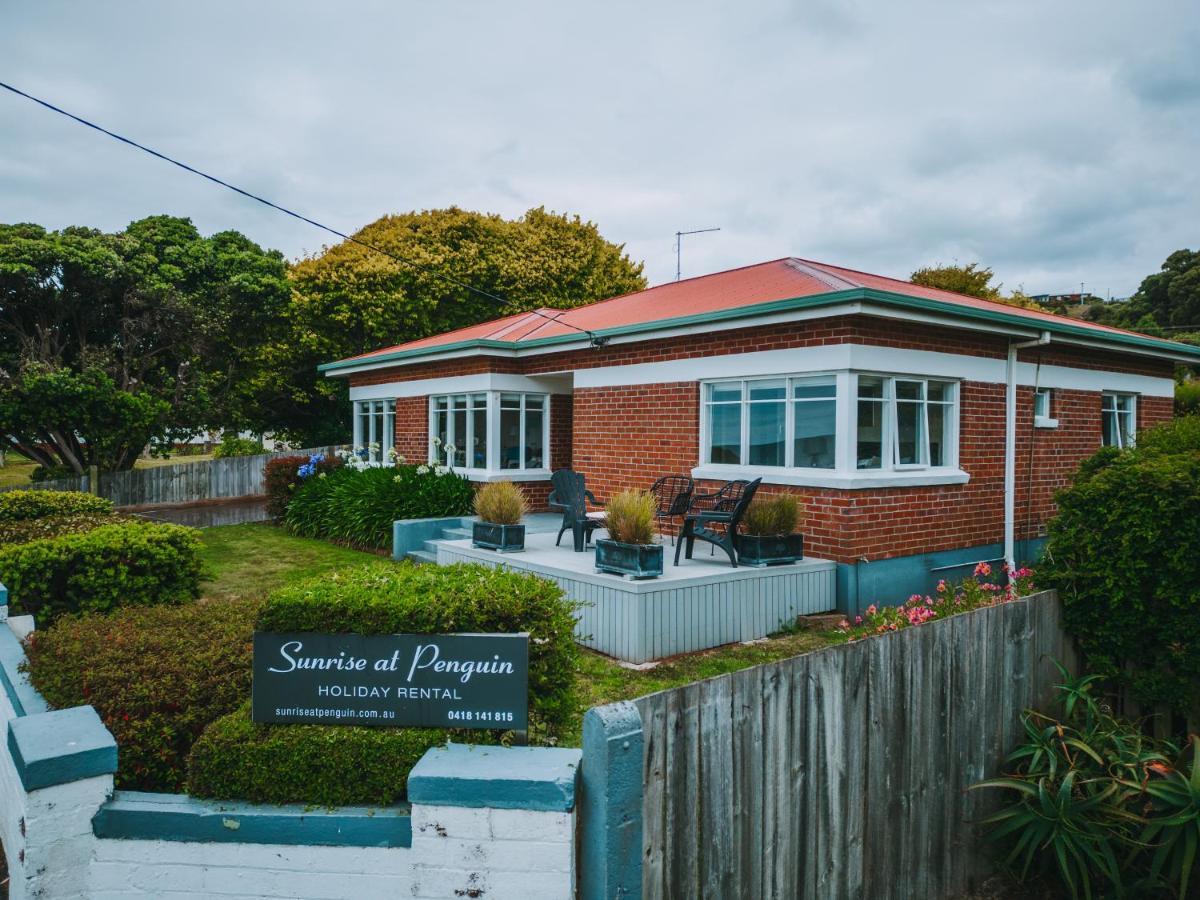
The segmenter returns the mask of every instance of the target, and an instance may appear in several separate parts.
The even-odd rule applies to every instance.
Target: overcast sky
[[[515,216],[538,204],[594,220],[608,239],[625,244],[654,284],[674,278],[674,231],[720,225],[722,232],[683,239],[685,277],[792,254],[899,277],[930,263],[978,260],[993,267],[1005,285],[1036,293],[1079,289],[1125,296],[1173,250],[1200,245],[1200,4],[1193,0],[1069,0],[805,2],[388,2],[66,2],[0,0],[0,79],[349,232],[385,213],[451,205]],[[137,217],[164,212],[191,217],[205,233],[233,227],[293,258],[328,243],[321,233],[140,154],[5,92],[0,92],[0,220],[118,229]]]

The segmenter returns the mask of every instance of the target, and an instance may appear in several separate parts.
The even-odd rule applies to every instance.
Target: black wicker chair
[[[590,491],[586,490],[584,476],[570,469],[559,469],[552,474],[552,490],[548,499],[548,506],[563,510],[563,519],[556,541],[556,546],[560,545],[563,534],[570,529],[573,535],[575,552],[583,552],[594,530],[605,527],[605,521],[601,518],[592,518],[587,515],[588,501],[595,505],[602,505]]]
[[[691,477],[680,475],[668,475],[660,478],[654,483],[650,490],[657,503],[655,517],[660,523],[664,520],[672,525],[675,518],[685,516],[689,509],[694,491],[694,482]],[[672,531],[672,543],[674,543],[674,535]]]
[[[738,567],[735,543],[738,526],[761,483],[761,478],[748,482],[742,480],[727,482],[717,492],[694,495],[693,506],[684,518],[683,529],[676,547],[675,564],[679,564],[680,551],[686,546],[686,558],[691,560],[695,540],[702,540],[722,549],[726,552],[733,567]]]

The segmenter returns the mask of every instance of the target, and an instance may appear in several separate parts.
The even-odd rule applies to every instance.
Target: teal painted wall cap
[[[72,708],[28,715],[9,721],[8,746],[23,787],[29,791],[115,772],[117,768],[117,744],[91,705]]]
[[[239,802],[202,800],[185,795],[126,791],[117,791],[92,820],[93,833],[99,838],[157,840],[210,843],[246,843],[351,847],[410,847],[412,834],[410,812],[408,805],[374,808],[361,807],[315,808],[298,805],[258,805]]]
[[[0,583],[0,605],[7,605],[9,593],[7,587],[2,583]]]
[[[20,669],[26,658],[22,644],[6,623],[0,621],[0,684],[5,692],[15,713],[18,717],[46,712],[49,708],[45,701],[30,683],[27,674]]]
[[[545,811],[569,811],[574,809],[581,750],[559,748],[479,746],[452,743],[426,752],[409,774],[407,786],[408,799],[411,803],[480,808],[523,809]]]

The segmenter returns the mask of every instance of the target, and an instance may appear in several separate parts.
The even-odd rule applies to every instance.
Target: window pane
[[[895,382],[896,396],[897,400],[920,400],[924,399],[924,382],[906,381],[898,380]]]
[[[950,419],[948,406],[939,404],[929,404],[928,409],[928,421],[930,434],[929,441],[929,466],[943,466],[948,465],[948,457],[947,453],[949,437],[948,431]]]
[[[468,439],[467,430],[467,419],[466,400],[465,396],[454,397],[454,407],[452,415],[451,442],[454,447],[454,451],[451,457],[453,466],[461,468],[466,466],[467,450],[466,444]]]
[[[947,402],[951,401],[952,397],[950,390],[952,386],[948,383],[930,381],[927,386],[927,396],[929,401],[934,402]]]
[[[541,398],[530,398],[526,399],[528,404],[525,414],[525,468],[544,468],[543,426],[544,414]]]
[[[726,383],[724,384],[710,384],[708,387],[708,396],[709,402],[740,402],[742,396],[742,392],[740,383]]]
[[[782,400],[778,402],[763,402],[749,404],[749,465],[783,466],[785,462],[785,405]]]
[[[1046,418],[1050,417],[1050,390],[1042,388],[1037,390],[1035,397],[1034,412],[1035,417]]]
[[[359,432],[357,436],[359,445],[355,450],[365,447],[370,441],[369,433],[370,421],[369,404],[364,402],[357,403],[358,415],[358,424]]]
[[[500,424],[500,465],[502,469],[516,469],[521,467],[521,454],[520,443],[521,439],[520,422],[520,395],[501,395]],[[511,404],[510,397],[516,397],[516,409]]]
[[[923,404],[910,402],[897,402],[896,407],[897,453],[897,463],[901,465],[918,465],[924,463],[924,425],[922,411]]]
[[[831,381],[825,383],[807,380],[795,382],[793,386],[793,399],[806,399],[834,398],[836,394],[836,384]]]
[[[714,404],[709,406],[709,427],[710,445],[709,462],[716,464],[740,464],[741,424],[741,404]]]
[[[487,468],[487,418],[486,403],[482,406],[474,408],[471,413],[473,430],[471,441],[471,467],[479,469]]]
[[[857,460],[856,465],[858,469],[877,469],[882,467],[883,431],[883,383],[881,378],[859,376],[858,381],[857,428]]]
[[[444,402],[439,400],[435,407],[434,420],[434,436],[443,445],[449,440],[448,431],[448,415],[446,411]],[[445,459],[444,454],[436,444],[432,449],[434,460],[439,463],[444,463]]]
[[[1102,409],[1102,441],[1105,446],[1119,447],[1120,444],[1117,433],[1117,419],[1115,411],[1107,408]]]
[[[770,381],[755,381],[749,383],[749,400],[754,401],[761,401],[784,400],[786,396],[786,380],[772,380]]]
[[[794,466],[802,468],[818,468],[831,469],[835,467],[836,429],[836,400],[825,400],[798,402],[794,403]]]

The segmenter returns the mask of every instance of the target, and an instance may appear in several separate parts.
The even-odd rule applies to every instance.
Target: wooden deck
[[[471,547],[471,540],[445,540],[436,542],[437,563],[478,562],[539,574],[559,583],[571,599],[582,602],[576,634],[581,644],[627,662],[641,663],[698,650],[765,637],[801,615],[829,611],[835,606],[835,563],[808,558],[794,565],[763,568],[731,567],[723,557],[709,557],[707,545],[697,543],[693,560],[673,565],[673,546],[664,546],[664,576],[637,582],[594,571],[594,550],[574,554],[567,534],[561,547],[554,547],[554,533],[528,533],[525,552],[506,555]]]

